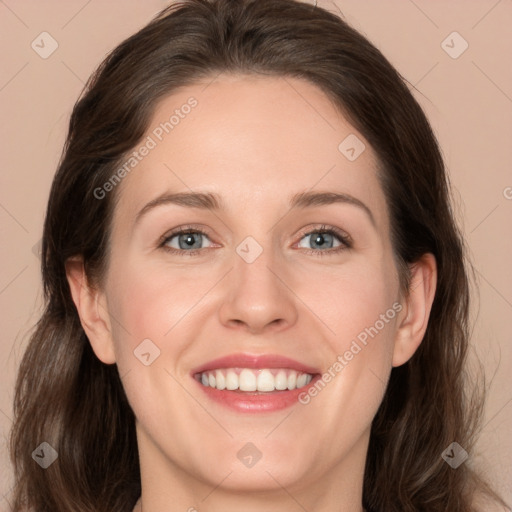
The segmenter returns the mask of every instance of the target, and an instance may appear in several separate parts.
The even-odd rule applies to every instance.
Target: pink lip
[[[286,357],[272,354],[264,355],[235,354],[213,360],[192,370],[191,375],[196,383],[211,400],[238,412],[256,413],[261,412],[271,412],[283,409],[298,403],[299,394],[306,392],[321,377],[320,370]],[[266,392],[248,392],[220,390],[202,385],[196,377],[201,372],[221,368],[252,368],[256,369],[267,368],[287,368],[314,375],[313,379],[308,385],[298,389],[282,391]]]
[[[287,357],[274,354],[255,355],[247,354],[233,354],[210,361],[192,370],[192,375],[206,371],[222,368],[251,368],[255,369],[270,368],[288,368],[305,373],[314,374],[319,373],[320,370],[304,364]]]

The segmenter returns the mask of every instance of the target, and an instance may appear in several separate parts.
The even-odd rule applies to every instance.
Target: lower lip
[[[194,379],[204,392],[210,399],[238,412],[256,413],[261,412],[273,412],[287,408],[299,403],[298,397],[303,393],[307,393],[308,389],[315,384],[321,375],[316,375],[309,384],[298,389],[268,392],[248,392],[221,390],[206,386]]]

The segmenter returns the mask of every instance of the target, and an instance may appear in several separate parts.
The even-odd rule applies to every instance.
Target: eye
[[[178,254],[195,255],[203,249],[202,245],[204,237],[209,240],[207,233],[201,229],[190,227],[179,227],[171,233],[164,236],[160,245],[165,250],[172,253]]]
[[[302,240],[306,240],[306,244],[310,244],[314,247],[305,253],[322,256],[325,254],[329,254],[338,253],[352,247],[352,242],[350,236],[337,228],[323,225],[320,228],[307,232],[301,239],[298,246],[302,248]]]

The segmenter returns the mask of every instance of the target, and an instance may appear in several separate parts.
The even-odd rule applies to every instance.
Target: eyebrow
[[[173,204],[183,207],[217,211],[222,210],[226,210],[225,204],[219,195],[211,192],[181,192],[179,193],[165,193],[148,202],[137,214],[135,220],[135,224],[146,214],[151,210],[162,205]],[[367,205],[360,200],[348,194],[331,192],[313,192],[303,192],[293,195],[289,201],[289,209],[302,209],[325,205],[338,204],[347,204],[355,206],[359,208],[366,213],[374,227],[376,224],[374,215]]]

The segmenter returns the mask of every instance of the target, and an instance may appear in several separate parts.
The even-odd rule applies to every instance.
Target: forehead
[[[364,137],[351,125],[318,87],[306,81],[294,78],[242,75],[221,75],[213,79],[185,87],[166,97],[157,105],[144,137],[134,149],[135,155],[127,156],[126,175],[117,191],[120,195],[118,206],[128,216],[133,216],[150,200],[166,191],[178,192],[209,191],[220,194],[234,211],[267,210],[273,204],[283,203],[296,193],[312,190],[332,190],[353,195],[364,202],[372,204],[378,214],[385,208],[385,200],[377,178],[377,158]]]

